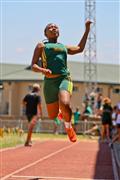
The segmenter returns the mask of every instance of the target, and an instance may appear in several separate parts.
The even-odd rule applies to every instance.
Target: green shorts
[[[60,77],[54,78],[46,78],[45,76],[44,83],[44,93],[46,104],[54,103],[54,102],[58,101],[58,97],[59,91],[64,90],[68,91],[71,95],[72,94],[73,84],[70,78],[71,77],[61,76]]]

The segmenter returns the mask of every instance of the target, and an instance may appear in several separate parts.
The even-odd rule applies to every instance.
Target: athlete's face
[[[45,29],[45,34],[48,39],[56,39],[59,35],[59,29],[57,25],[53,24],[48,24]]]

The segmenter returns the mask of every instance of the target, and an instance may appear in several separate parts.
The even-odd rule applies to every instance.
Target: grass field
[[[16,134],[4,134],[4,136],[2,137],[0,137],[0,149],[10,147],[14,147],[21,144],[21,145],[24,144],[27,134],[25,133],[21,136],[20,136]],[[57,139],[62,140],[60,139],[64,140],[68,140],[68,139],[67,135],[61,134],[57,135],[45,133],[33,133],[32,138],[33,142],[36,141],[38,141],[50,139],[54,140]],[[94,140],[98,139],[98,137],[92,137],[92,139],[91,138],[90,136],[78,135],[78,140]]]

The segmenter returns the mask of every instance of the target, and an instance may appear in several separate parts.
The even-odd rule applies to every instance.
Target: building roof
[[[2,72],[1,75],[2,82],[3,81],[30,81],[43,80],[43,77],[41,73],[36,73],[32,71],[28,68],[29,66],[29,65],[13,64],[0,64],[0,68]]]
[[[30,81],[43,80],[44,76],[40,73],[36,73],[32,71],[29,69],[29,65],[13,64],[9,64],[1,63],[0,66],[1,76],[1,80],[4,81]],[[120,65],[106,64],[97,64],[97,82],[99,83],[120,84]],[[73,81],[80,82],[84,82],[84,63],[74,61],[68,61],[68,66],[70,70],[72,78]]]

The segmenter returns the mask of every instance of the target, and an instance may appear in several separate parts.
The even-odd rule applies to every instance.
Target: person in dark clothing
[[[103,97],[102,93],[98,93],[97,97],[96,97],[95,110],[96,115],[100,115],[100,111],[102,104]]]
[[[102,130],[101,137],[103,141],[105,137],[105,135],[109,143],[110,137],[110,128],[112,124],[112,110],[111,101],[107,96],[106,99],[105,97],[103,101],[102,112]]]
[[[29,146],[33,145],[31,143],[32,132],[35,125],[39,117],[41,118],[42,116],[41,100],[41,98],[39,94],[38,94],[40,90],[40,88],[39,84],[35,84],[34,83],[32,92],[26,95],[23,100],[23,106],[24,106],[26,111],[25,112],[26,116],[28,120],[28,131],[27,138],[25,144],[25,146]]]

